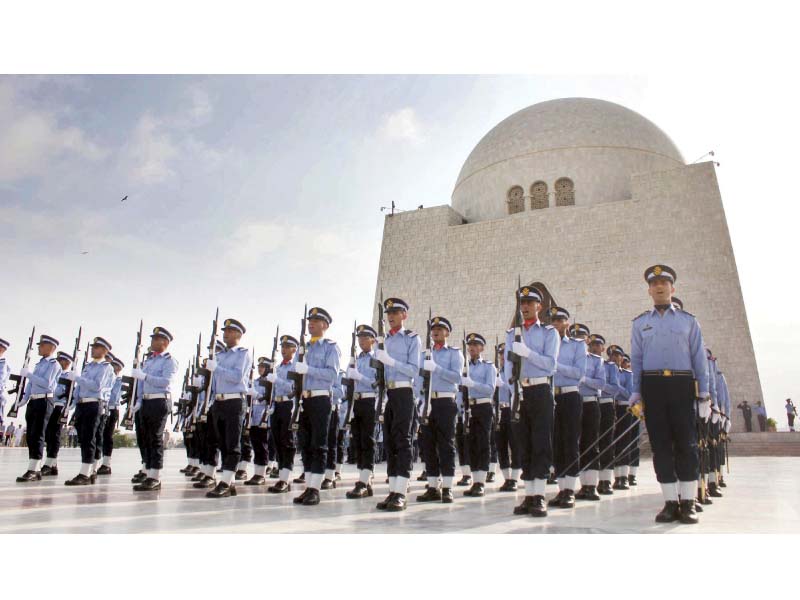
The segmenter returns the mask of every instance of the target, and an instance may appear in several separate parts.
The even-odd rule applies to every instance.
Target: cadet
[[[705,418],[710,412],[709,401],[708,369],[700,327],[694,316],[687,312],[675,309],[671,302],[676,277],[675,270],[663,265],[656,265],[647,269],[644,275],[654,307],[635,318],[632,327],[631,356],[633,379],[632,408],[642,403],[645,414],[645,422],[653,451],[653,464],[666,504],[656,518],[656,522],[698,523],[694,498],[699,472],[695,417]]]
[[[601,395],[599,400],[600,414],[600,422],[599,429],[601,433],[598,445],[599,453],[598,464],[600,481],[597,487],[597,493],[604,495],[609,495],[613,494],[611,479],[613,475],[614,453],[611,443],[614,439],[615,413],[614,399],[620,394],[619,379],[619,368],[616,361],[622,357],[623,351],[619,346],[612,344],[605,350],[608,357],[603,364],[605,372],[605,382],[601,389]]]
[[[102,435],[102,464],[97,470],[97,475],[109,475],[112,473],[111,466],[111,458],[113,451],[113,438],[119,419],[119,410],[122,385],[122,378],[120,374],[126,365],[118,358],[115,355],[111,362],[114,373],[114,381],[109,396],[107,408],[107,414]]]
[[[586,370],[583,378],[579,386],[579,391],[582,401],[582,411],[580,441],[580,475],[581,487],[576,494],[576,500],[600,501],[600,497],[597,493],[596,489],[599,482],[599,466],[598,462],[600,425],[600,411],[598,399],[605,381],[605,372],[602,356],[602,349],[605,344],[605,338],[598,334],[592,334],[587,326],[582,324],[575,324],[572,328],[574,338],[588,340],[589,346],[586,363]]]
[[[236,490],[233,480],[242,456],[241,441],[243,422],[245,397],[249,387],[249,374],[253,360],[248,349],[238,345],[246,330],[245,326],[236,319],[229,318],[224,321],[223,332],[223,341],[227,350],[206,361],[206,367],[212,374],[212,390],[214,402],[210,409],[211,421],[221,454],[222,468],[221,476],[215,488],[205,493],[208,498],[217,498],[235,496]],[[216,454],[216,444],[208,450]],[[208,459],[216,463],[216,457],[208,456]]]
[[[41,472],[41,476],[58,476],[57,459],[61,444],[61,434],[62,428],[61,417],[66,404],[66,387],[63,376],[70,369],[74,358],[66,352],[58,351],[56,358],[62,370],[62,378],[60,378],[54,395],[53,408],[45,429],[45,439],[46,457]]]
[[[274,385],[274,403],[270,417],[270,430],[275,442],[279,473],[279,481],[267,490],[272,493],[285,493],[291,491],[290,480],[294,466],[295,446],[291,423],[294,404],[298,399],[293,400],[294,393],[294,382],[289,379],[289,373],[292,367],[294,354],[299,345],[298,340],[291,335],[283,335],[280,340],[282,361],[266,378]]]
[[[300,414],[298,436],[300,440],[306,487],[302,494],[293,499],[294,503],[308,506],[320,504],[319,493],[324,476],[328,457],[328,436],[332,410],[332,389],[337,383],[341,354],[338,346],[335,342],[324,337],[332,321],[330,314],[323,308],[315,307],[310,309],[307,318],[310,337],[303,362],[296,361],[293,366],[293,371],[303,376],[303,389],[301,393],[302,410]]]
[[[249,480],[245,481],[245,485],[266,485],[267,466],[269,461],[268,437],[269,431],[267,427],[260,427],[270,399],[265,396],[266,390],[262,382],[267,373],[267,368],[270,364],[270,359],[266,357],[258,357],[258,377],[253,380],[253,395],[249,436],[254,456],[254,474]]]
[[[27,440],[29,459],[28,468],[24,474],[16,479],[17,483],[41,480],[40,463],[43,457],[45,437],[45,429],[53,409],[53,397],[62,368],[53,355],[56,351],[59,341],[48,335],[41,335],[38,345],[38,353],[41,359],[32,370],[24,366],[20,372],[20,377],[28,378],[28,384],[25,389],[24,396],[20,405],[27,404],[25,415],[27,430]]]
[[[5,357],[5,353],[10,346],[9,342],[1,338],[0,339],[0,426],[2,426],[5,413],[5,405],[7,400],[6,393],[6,386],[11,370]]]
[[[554,452],[554,465],[558,480],[559,492],[547,505],[552,507],[571,508],[575,507],[575,494],[580,469],[579,452],[583,402],[578,387],[586,372],[587,348],[584,340],[569,338],[568,331],[570,314],[566,309],[559,307],[552,307],[550,313],[552,323],[561,338],[555,377]]]
[[[343,454],[343,447],[339,447],[340,435],[339,437],[340,429],[339,424],[342,400],[344,396],[342,384],[342,372],[338,372],[331,391],[331,415],[328,430],[328,446],[326,467],[324,475],[324,479],[321,485],[321,490],[328,490],[336,487],[336,476],[340,470],[339,460]]]
[[[390,298],[384,301],[384,309],[390,329],[386,337],[384,350],[378,349],[375,355],[376,359],[385,365],[384,375],[387,387],[387,394],[383,430],[386,450],[387,472],[389,479],[389,495],[377,505],[378,510],[401,511],[406,509],[406,494],[413,464],[412,444],[415,404],[412,380],[419,375],[420,341],[416,332],[405,329],[403,325],[408,316],[409,305],[399,298]]]
[[[499,363],[499,372],[495,384],[498,391],[498,401],[500,405],[500,423],[496,430],[495,435],[499,459],[499,465],[505,481],[498,491],[509,492],[515,492],[521,473],[519,449],[517,445],[515,431],[518,425],[511,422],[511,391],[507,379],[503,376],[505,359],[505,343],[500,343],[498,347]]]
[[[615,398],[615,420],[617,424],[613,438],[617,440],[613,451],[615,455],[614,470],[614,483],[611,489],[618,490],[629,490],[628,479],[630,464],[630,454],[628,450],[636,437],[637,431],[634,425],[637,420],[628,410],[632,386],[632,372],[624,367],[626,354],[621,350],[613,357],[619,368],[618,375],[618,392]]]
[[[111,344],[102,337],[95,337],[91,345],[91,361],[86,364],[79,375],[72,370],[65,374],[65,378],[77,383],[73,396],[76,405],[74,418],[81,452],[81,465],[79,473],[72,479],[65,481],[65,485],[72,486],[88,485],[95,483],[95,475],[92,471],[94,466],[97,428],[99,423],[102,398],[113,385],[113,370],[111,365],[103,359],[112,348]]]
[[[724,444],[727,443],[727,436],[731,427],[730,413],[731,409],[731,405],[727,382],[722,372],[717,367],[715,384],[717,395],[719,409],[721,413],[720,433],[723,443],[719,445],[718,450],[719,454],[720,474],[718,483],[719,487],[727,487],[722,474],[722,468],[726,463],[726,457],[724,448]]]
[[[193,381],[194,386],[200,390],[194,412],[194,426],[193,437],[200,466],[199,471],[192,476],[193,487],[197,489],[212,488],[216,485],[217,454],[219,443],[215,428],[212,420],[211,409],[214,403],[213,389],[211,395],[206,404],[205,398],[205,377],[201,375],[196,375]],[[216,339],[215,348],[215,356],[223,354],[227,349],[223,342]],[[202,418],[204,402],[206,405],[207,417],[205,422]],[[207,360],[205,358],[202,365],[206,364]]]
[[[354,499],[373,496],[372,481],[374,467],[376,408],[376,393],[373,386],[376,381],[376,369],[370,365],[374,356],[373,345],[378,336],[376,330],[369,325],[363,324],[356,327],[359,347],[361,351],[356,358],[356,367],[347,369],[347,377],[355,381],[352,412],[350,451],[354,452],[359,473],[359,479],[352,490],[347,492],[346,498]]]
[[[151,335],[151,356],[138,368],[132,370],[131,376],[138,381],[141,389],[140,424],[145,450],[145,467],[147,471],[147,479],[133,487],[134,491],[153,491],[161,488],[160,473],[163,467],[164,433],[166,422],[172,408],[171,393],[171,382],[178,368],[178,362],[166,351],[173,338],[172,334],[163,327],[155,327]]]
[[[554,404],[552,378],[556,370],[560,342],[558,332],[550,325],[543,325],[538,316],[541,309],[542,293],[537,287],[525,286],[518,290],[524,327],[508,330],[506,340],[506,378],[511,379],[512,361],[521,361],[520,384],[523,388],[520,406],[519,445],[521,450],[522,478],[525,483],[525,497],[522,503],[514,509],[514,515],[528,514],[541,518],[548,514],[544,496],[546,483],[553,460],[552,439]],[[518,335],[521,341],[514,340]]]
[[[485,495],[485,486],[490,465],[490,438],[492,433],[493,415],[493,397],[497,376],[497,372],[493,363],[483,360],[481,354],[485,347],[485,339],[480,333],[469,333],[467,337],[467,347],[469,355],[469,376],[461,378],[461,384],[469,390],[468,397],[471,418],[469,425],[469,453],[474,482],[470,490],[464,492],[464,496],[481,497]]]
[[[637,486],[637,478],[640,456],[639,442],[641,430],[641,421],[639,421],[639,427],[634,428],[632,434],[635,439],[631,448],[627,459],[628,463],[628,473],[627,477],[629,486]],[[626,380],[629,400],[633,389],[633,382],[630,356],[626,353],[623,357],[622,368],[630,373]]]

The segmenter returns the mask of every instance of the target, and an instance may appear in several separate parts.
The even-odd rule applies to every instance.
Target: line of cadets
[[[422,451],[426,489],[415,501],[452,503],[457,454],[467,497],[483,497],[498,462],[505,481],[499,491],[515,492],[521,477],[526,497],[513,513],[546,516],[548,507],[573,508],[576,500],[595,501],[636,484],[642,396],[653,400],[655,416],[647,421],[657,474],[666,502],[656,521],[694,523],[699,505],[694,498],[701,466],[709,486],[697,491],[698,502],[709,504],[708,496],[721,497],[724,436],[730,428],[730,402],[725,381],[709,349],[699,362],[697,352],[704,349],[696,321],[672,295],[675,272],[659,264],[644,273],[656,306],[634,319],[632,341],[639,372],[631,371],[631,357],[582,324],[569,325],[570,313],[560,306],[550,309],[551,326],[541,323],[542,292],[531,285],[518,289],[523,325],[518,333],[511,329],[499,349],[499,368],[481,357],[487,341],[480,333],[467,334],[468,376],[462,373],[464,358],[460,350],[447,344],[454,327],[444,315],[431,319],[431,356],[422,351],[418,334],[403,327],[410,307],[400,298],[389,298],[383,308],[390,327],[383,351],[374,348],[378,333],[369,324],[356,327],[360,352],[345,374],[339,371],[341,355],[338,345],[324,336],[333,319],[322,307],[308,311],[309,341],[302,361],[295,360],[299,341],[288,334],[280,338],[281,362],[273,365],[267,357],[258,358],[258,378],[251,378],[251,353],[239,344],[247,329],[237,319],[226,319],[215,357],[202,365],[212,378],[208,403],[201,392],[184,436],[189,464],[182,470],[209,498],[236,496],[236,480],[252,486],[266,485],[268,475],[279,479],[267,491],[287,494],[295,483],[306,483],[295,504],[317,505],[321,491],[335,487],[342,465],[345,430],[350,428],[350,450],[356,458],[358,480],[346,498],[373,497],[375,425],[381,418],[386,448],[389,495],[376,506],[383,511],[405,510],[416,436]],[[56,351],[59,341],[43,334],[39,342],[40,363],[19,373],[30,380],[23,401],[27,406],[29,466],[17,482],[27,482],[58,474],[59,422],[68,382],[75,382],[75,423],[81,449],[81,469],[66,485],[91,485],[98,475],[111,475],[112,436],[118,420],[124,363],[111,354],[111,345],[99,336],[91,343],[91,359],[78,373],[69,354]],[[143,464],[132,480],[135,492],[159,490],[163,462],[163,434],[171,408],[171,382],[179,365],[167,350],[173,336],[163,327],[155,327],[146,359],[130,376],[138,382],[134,424]],[[668,335],[657,339],[653,324],[637,329],[637,322],[666,317],[687,325],[673,327]],[[521,361],[519,418],[512,418],[512,359]],[[382,415],[377,415],[376,363],[383,365],[387,391]],[[345,424],[344,383],[354,385],[352,420]],[[423,372],[430,374],[430,404],[426,415],[420,400]],[[304,473],[293,481],[296,427]],[[302,381],[298,426],[292,424],[297,382]],[[9,344],[0,338],[0,376],[9,376],[3,355]],[[558,483],[558,494],[545,503],[545,484]],[[470,419],[465,423],[462,393],[467,389]],[[206,389],[203,374],[189,382],[199,390]],[[255,474],[247,480],[247,465],[253,459]],[[653,289],[667,286],[656,299]],[[39,469],[45,445],[48,457]]]

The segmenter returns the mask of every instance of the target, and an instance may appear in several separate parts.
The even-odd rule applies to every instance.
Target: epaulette
[[[683,313],[684,313],[696,319],[696,316],[689,312],[684,310],[679,311]]]
[[[554,326],[552,325],[545,325],[545,329],[554,329]]]
[[[330,345],[335,345],[336,343],[334,340],[326,338],[323,339]]]
[[[640,314],[631,321],[635,321],[651,312],[650,310],[646,310]]]
[[[48,356],[47,361],[51,363],[55,363],[56,362],[56,358],[54,357],[49,357]]]
[[[590,352],[587,354],[596,358],[600,358],[602,361],[602,357],[600,355],[594,354]]]
[[[508,329],[507,328],[506,333],[512,333],[514,332],[514,328],[513,327]]]
[[[417,333],[411,330],[405,330],[406,335],[409,337],[414,337],[418,335]]]
[[[236,346],[233,350],[238,352],[247,351],[248,349],[246,347],[242,346]],[[229,352],[232,349],[228,349]]]

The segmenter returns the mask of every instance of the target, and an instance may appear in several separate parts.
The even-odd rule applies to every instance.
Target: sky
[[[627,106],[653,121],[672,138],[688,163],[714,149],[722,193],[768,412],[785,426],[784,399],[791,396],[798,402],[796,351],[800,322],[793,303],[799,288],[789,262],[795,255],[796,193],[789,182],[796,171],[794,141],[800,138],[794,94],[781,94],[781,83],[767,70],[744,77],[735,72],[649,75],[339,76],[0,76],[0,222],[4,292],[0,297],[0,336],[13,342],[7,357],[18,370],[31,327],[60,339],[64,350],[71,351],[79,324],[87,336],[102,335],[114,345],[114,352],[130,366],[139,318],[147,331],[159,324],[176,336],[170,349],[185,369],[200,332],[207,341],[214,312],[241,320],[248,330],[242,342],[261,356],[270,353],[275,327],[297,336],[304,305],[325,307],[335,319],[329,333],[347,355],[353,321],[371,321],[384,215],[380,210],[394,201],[399,209],[447,204],[460,167],[479,139],[505,116],[539,101],[574,96],[601,98]]]

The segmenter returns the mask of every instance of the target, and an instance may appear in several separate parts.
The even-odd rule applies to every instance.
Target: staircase
[[[754,433],[732,433],[728,445],[728,456],[764,456],[781,457],[800,456],[800,432]],[[642,437],[641,456],[651,456],[651,451],[647,437]]]

